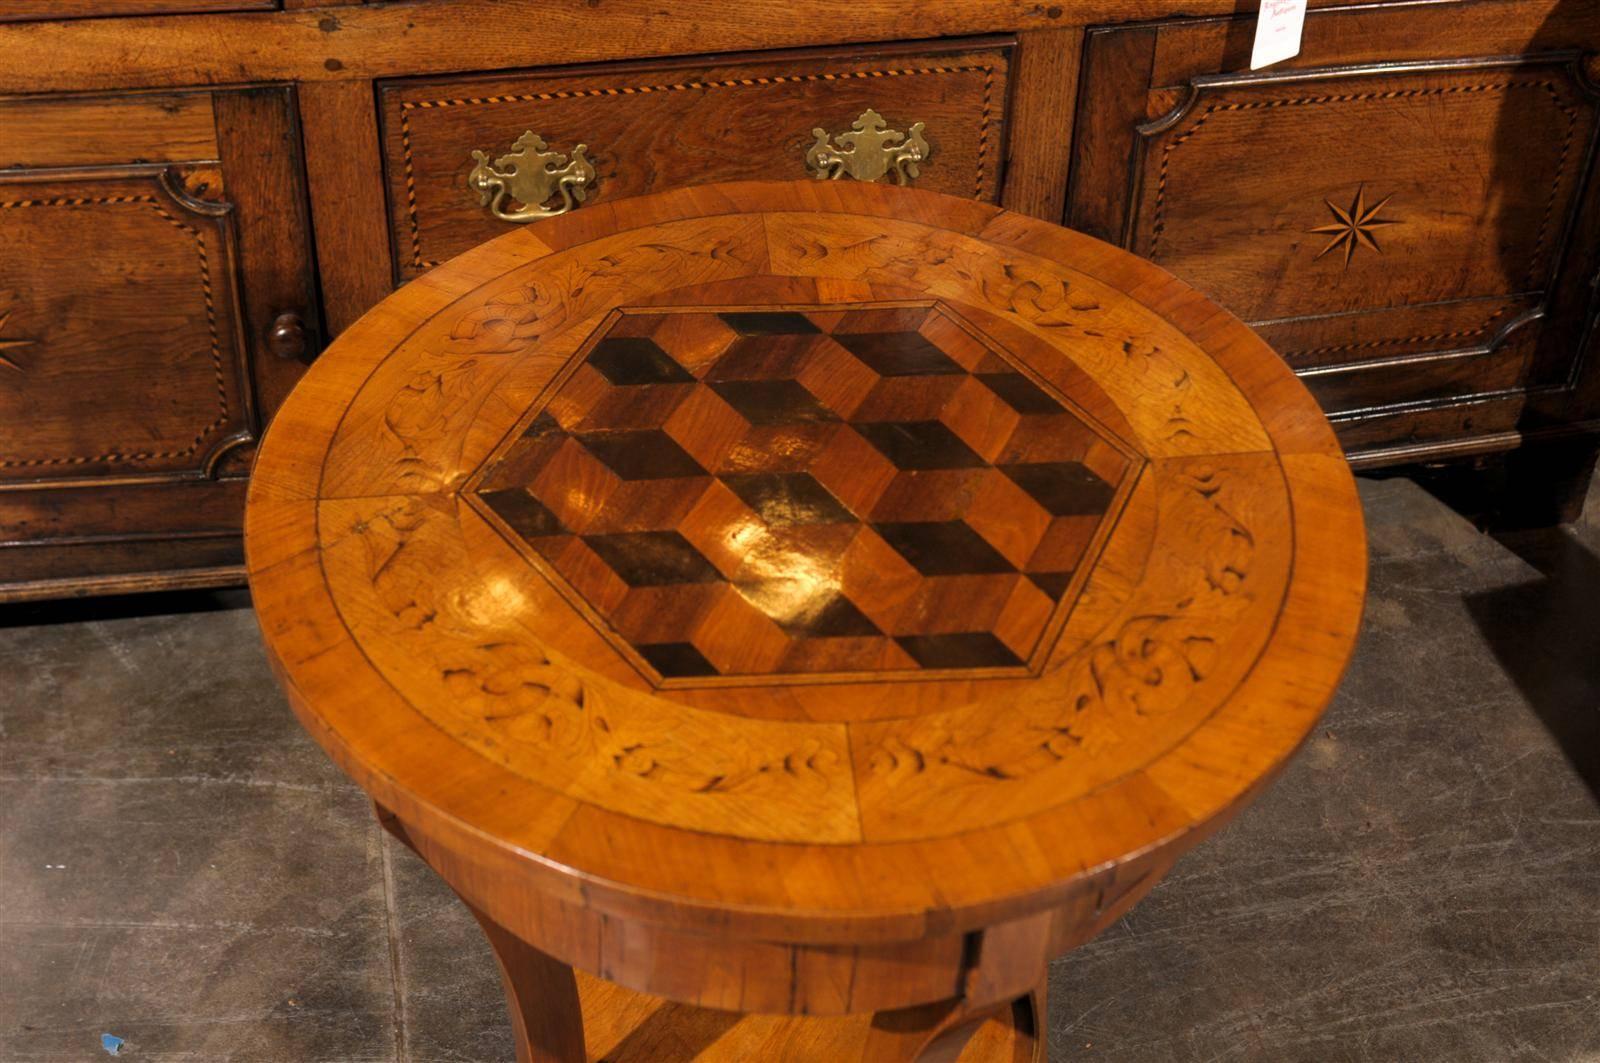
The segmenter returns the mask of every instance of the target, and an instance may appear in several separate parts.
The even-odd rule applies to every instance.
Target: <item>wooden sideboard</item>
[[[1260,72],[1247,71],[1254,16],[1226,0],[1089,0],[1085,2],[824,0],[790,8],[709,1],[578,0],[312,4],[297,0],[21,0],[0,10],[0,600],[238,582],[243,486],[264,424],[320,346],[394,288],[508,227],[469,183],[477,152],[503,171],[524,132],[542,137],[553,167],[586,165],[580,213],[633,194],[717,180],[802,177],[819,129],[835,145],[869,109],[900,134],[921,123],[928,150],[912,183],[1057,220],[1138,252],[1193,283],[1257,328],[1303,376],[1359,468],[1470,461],[1494,466],[1492,508],[1503,520],[1551,521],[1575,512],[1600,444],[1600,376],[1591,350],[1600,300],[1600,196],[1595,173],[1600,106],[1600,13],[1594,0],[1312,4],[1300,56]],[[1040,289],[1041,312],[1073,295]]]

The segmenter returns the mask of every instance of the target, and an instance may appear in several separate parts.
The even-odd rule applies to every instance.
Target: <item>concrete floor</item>
[[[1600,1061],[1600,506],[1576,527],[1500,541],[1483,536],[1408,480],[1363,482],[1374,557],[1365,632],[1349,679],[1313,740],[1278,785],[1229,829],[1190,856],[1127,920],[1052,967],[1050,1041],[1052,1060]],[[509,1060],[512,1053],[492,960],[472,921],[425,867],[375,827],[366,803],[293,723],[267,670],[244,594],[163,597],[0,611],[0,1061],[102,1059],[101,1033],[126,1039],[120,1055],[135,1060]]]

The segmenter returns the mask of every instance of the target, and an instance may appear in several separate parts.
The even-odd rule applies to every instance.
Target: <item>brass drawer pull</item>
[[[468,185],[479,194],[481,204],[488,207],[497,219],[513,222],[525,222],[566,213],[585,200],[587,186],[595,180],[595,171],[585,154],[587,145],[579,144],[573,149],[570,162],[566,155],[549,150],[541,137],[529,130],[516,140],[512,151],[490,162],[485,152],[475,149],[470,153],[476,163],[468,177]],[[504,209],[508,198],[520,204],[516,209]],[[553,206],[545,205],[559,193],[560,203]]]
[[[816,179],[837,179],[843,176],[862,181],[876,181],[892,170],[898,183],[903,185],[919,175],[919,164],[929,156],[930,148],[923,136],[924,122],[911,124],[909,134],[887,129],[885,118],[869,108],[852,123],[852,130],[833,138],[822,128],[812,129],[816,140],[806,154],[807,165]]]

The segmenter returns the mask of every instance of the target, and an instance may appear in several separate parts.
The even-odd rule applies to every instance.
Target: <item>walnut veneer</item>
[[[497,238],[399,290],[336,340],[282,407],[257,460],[246,513],[250,581],[272,663],[304,725],[372,796],[386,825],[439,871],[482,922],[504,972],[522,1059],[648,1058],[652,1035],[729,1060],[953,1059],[985,1023],[966,1059],[1041,1059],[1045,963],[1121,917],[1185,851],[1264,789],[1319,718],[1353,649],[1365,583],[1365,538],[1353,479],[1328,423],[1283,361],[1235,318],[1158,267],[1089,237],[971,200],[879,185],[807,182],[714,184],[600,205]]]
[[[682,0],[666,8],[639,0],[365,3],[300,0],[26,0],[0,17],[0,357],[0,599],[238,580],[240,507],[254,444],[286,390],[320,347],[396,287],[513,225],[494,217],[468,182],[475,149],[495,160],[531,131],[564,156],[583,144],[594,172],[579,212],[631,195],[724,180],[801,178],[816,129],[837,136],[869,108],[900,133],[921,122],[930,149],[914,184],[1066,223],[1150,258],[1236,311],[1276,347],[1318,398],[1357,468],[1451,461],[1491,465],[1471,506],[1504,522],[1536,523],[1569,517],[1581,502],[1600,436],[1600,379],[1591,350],[1600,301],[1599,24],[1592,0],[1311,3],[1301,55],[1255,74],[1246,70],[1254,18],[1229,0],[944,0],[822,0],[797,6]]]

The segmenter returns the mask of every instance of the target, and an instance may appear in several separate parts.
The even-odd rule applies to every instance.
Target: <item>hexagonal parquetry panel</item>
[[[531,561],[557,581],[651,682],[687,685],[735,675],[749,681],[836,674],[965,669],[1024,670],[1047,652],[1045,634],[1074,594],[1087,552],[1137,460],[955,314],[932,302],[852,307],[622,310],[607,319],[560,379],[470,483],[469,492]]]

